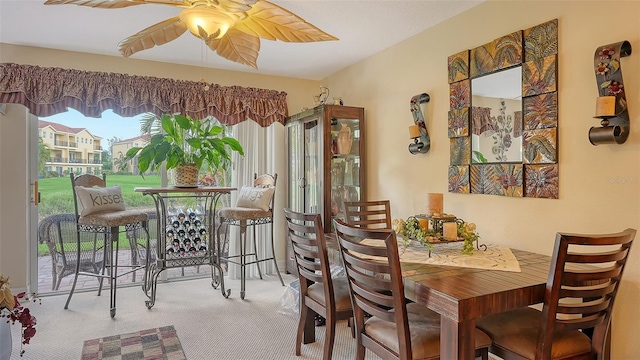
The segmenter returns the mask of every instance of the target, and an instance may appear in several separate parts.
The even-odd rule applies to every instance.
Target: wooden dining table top
[[[523,307],[544,301],[545,287],[551,263],[551,257],[526,251],[511,249],[521,268],[521,272],[512,272],[405,262],[401,260],[401,265],[406,298],[441,314],[441,359],[474,359],[475,347],[475,319],[479,317]],[[330,251],[333,260],[340,264],[339,251]],[[337,250],[337,243],[330,236],[328,247]],[[424,248],[426,257],[428,249]]]

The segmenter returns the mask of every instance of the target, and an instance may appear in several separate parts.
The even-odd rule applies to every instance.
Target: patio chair
[[[336,324],[337,320],[352,319],[353,313],[346,276],[332,279],[329,264],[326,242],[323,229],[322,220],[319,214],[305,214],[284,209],[288,230],[288,238],[291,242],[297,266],[300,285],[300,313],[295,352],[298,357],[301,353],[301,343],[309,344],[315,341],[314,315],[318,314],[326,318],[326,331],[323,354],[323,359],[328,360],[332,358]]]
[[[106,187],[106,173],[101,178],[87,173],[76,177],[72,172],[70,176],[77,224],[76,230],[77,236],[77,258],[81,257],[81,233],[103,234],[107,237],[105,241],[104,252],[106,261],[104,265],[109,271],[107,275],[80,271],[80,262],[76,262],[76,269],[72,287],[64,307],[67,309],[76,287],[78,276],[83,275],[95,276],[101,279],[107,278],[110,283],[110,316],[115,318],[116,308],[117,278],[145,268],[145,280],[148,266],[134,265],[123,265],[118,263],[120,227],[124,227],[125,231],[143,228],[146,234],[146,252],[149,252],[148,216],[145,212],[134,210],[126,210],[121,191],[119,186]],[[119,268],[130,268],[123,272],[119,272]],[[142,289],[146,291],[146,280]],[[100,287],[98,295],[102,292]],[[79,203],[82,208],[80,212]]]
[[[261,280],[262,274],[260,267],[260,262],[273,261],[276,273],[283,287],[284,282],[279,271],[275,255],[275,251],[273,231],[273,208],[277,178],[277,175],[264,174],[260,176],[254,175],[253,187],[246,186],[241,189],[235,206],[222,208],[218,211],[219,223],[217,238],[218,258],[222,261],[229,262],[240,265],[241,288],[240,297],[244,300],[245,294],[246,267],[255,263]],[[229,225],[238,226],[240,233],[240,255],[224,256],[221,252],[221,245],[220,241],[222,229],[228,231]],[[269,235],[270,239],[264,239],[271,242],[271,256],[259,258],[257,253],[256,230],[256,225],[269,225],[270,229]],[[246,233],[249,226],[252,230],[253,252],[249,252],[246,241]],[[246,261],[250,256],[255,258],[251,261]]]
[[[478,327],[486,332],[492,340],[491,352],[505,359],[608,359],[606,345],[609,341],[612,310],[627,258],[636,233],[636,229],[627,229],[620,233],[601,235],[586,235],[557,233],[556,237],[552,261],[546,288],[542,311],[528,307],[488,316],[478,319],[476,323]]]
[[[368,229],[392,229],[392,221],[390,211],[390,200],[379,200],[377,201],[367,201],[345,202],[345,208],[346,222],[349,224]]]
[[[79,267],[81,271],[89,272],[98,274],[104,271],[104,236],[93,233],[81,233],[80,238],[81,249],[78,257],[78,252],[76,248],[78,246],[77,235],[77,223],[75,214],[55,214],[46,217],[40,221],[38,233],[39,242],[47,245],[52,263],[52,290],[58,290],[63,278],[76,272],[77,264],[79,258]],[[102,282],[100,278],[100,287],[102,286]]]
[[[407,303],[405,295],[395,230],[372,230],[360,228],[335,219],[334,226],[348,281],[355,321],[357,346],[356,359],[363,360],[367,348],[383,359],[440,359],[440,315],[417,303]],[[489,337],[480,330],[476,330],[475,340],[476,356],[481,356],[483,360],[488,359],[488,348],[491,343]],[[367,239],[373,243],[360,243]]]

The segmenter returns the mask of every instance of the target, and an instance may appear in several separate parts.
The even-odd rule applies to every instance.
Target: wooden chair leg
[[[323,354],[323,360],[332,360],[332,353],[335,340],[335,333],[336,321],[335,316],[331,316],[330,314],[327,314],[325,329],[326,329],[325,336]]]
[[[351,316],[348,320],[348,325],[350,328],[352,337],[354,338],[356,337],[355,330],[356,332],[354,318],[352,317]]]

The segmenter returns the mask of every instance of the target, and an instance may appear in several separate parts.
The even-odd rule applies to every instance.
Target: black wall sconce
[[[589,131],[589,139],[592,145],[609,144],[622,144],[627,140],[630,130],[630,124],[626,98],[622,77],[620,58],[625,57],[631,54],[631,46],[628,40],[616,43],[602,46],[596,49],[594,57],[594,62],[599,95],[596,105],[596,114],[595,118],[601,119],[601,127],[591,127]]]
[[[423,114],[419,105],[430,101],[430,96],[426,93],[422,93],[411,98],[410,105],[410,109],[413,116],[415,125],[409,126],[410,137],[415,142],[409,145],[408,149],[411,154],[426,153],[430,150],[430,140]]]

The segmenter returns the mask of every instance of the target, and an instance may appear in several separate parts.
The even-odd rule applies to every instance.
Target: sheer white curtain
[[[283,209],[286,203],[287,191],[285,156],[285,141],[284,126],[280,123],[274,123],[268,127],[262,127],[252,120],[247,120],[233,126],[234,137],[242,144],[245,155],[241,157],[234,152],[231,186],[239,189],[244,185],[249,186],[253,185],[254,173],[259,175],[267,173],[278,175],[275,194],[273,231],[275,245],[276,257],[280,271],[285,271],[285,251],[286,247],[284,226]],[[268,224],[256,226],[257,251],[260,258],[272,255]],[[229,255],[236,255],[240,252],[238,226],[230,226]],[[270,260],[260,264],[263,274],[275,274],[275,268]],[[229,264],[228,276],[232,278],[239,278],[240,272],[239,265]],[[258,277],[257,267],[254,265],[246,268],[246,278]],[[248,228],[247,237],[248,253],[253,246],[250,240],[251,230]],[[231,205],[235,204],[238,191],[234,191],[231,196]]]

